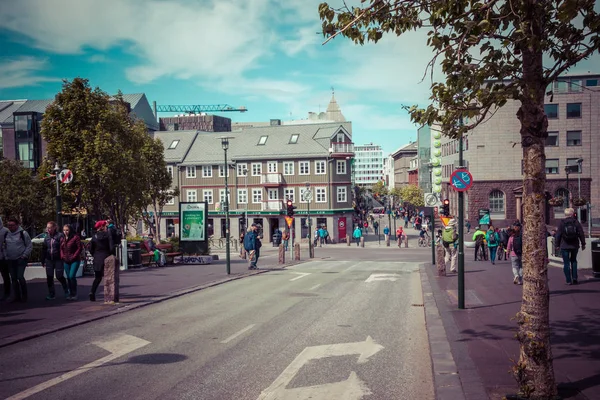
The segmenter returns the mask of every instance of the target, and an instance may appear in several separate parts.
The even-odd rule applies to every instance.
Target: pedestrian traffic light
[[[294,215],[294,209],[296,209],[297,208],[293,205],[293,201],[291,200],[287,200],[287,214],[289,217],[293,217]]]
[[[445,199],[444,201],[443,199],[442,214],[442,215],[447,217],[450,216],[450,211],[449,206],[450,208],[450,203],[449,199]]]

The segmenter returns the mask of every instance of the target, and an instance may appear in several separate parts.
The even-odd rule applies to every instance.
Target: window
[[[19,142],[18,145],[18,159],[25,168],[34,168],[33,153],[33,142]]]
[[[265,145],[267,141],[268,137],[269,136],[261,136],[259,140],[258,145]]]
[[[548,119],[557,119],[558,117],[558,104],[545,104],[544,106],[544,110],[546,114]]]
[[[212,166],[202,166],[202,174],[203,178],[208,178],[212,177]]]
[[[292,134],[289,141],[289,144],[295,144],[297,143],[299,138],[299,134]]]
[[[285,199],[288,199],[292,201],[293,202],[295,202],[295,189],[293,188],[285,188],[284,193]]]
[[[204,201],[208,202],[208,204],[213,204],[213,190],[211,189],[209,190],[203,190],[203,197]]]
[[[219,193],[219,197],[221,204],[225,204],[225,189],[220,189]],[[230,194],[227,199],[229,203],[231,203]]]
[[[572,79],[570,82],[570,92],[581,92],[583,89],[582,85],[582,81],[578,79]]]
[[[559,93],[566,93],[568,90],[568,81],[559,79],[560,80],[555,81],[554,84],[554,92]]]
[[[196,166],[187,166],[186,169],[186,178],[196,178]]]
[[[260,188],[256,189],[252,189],[253,201],[251,201],[255,204],[260,203],[262,203],[262,189]]]
[[[229,168],[226,168],[225,165],[219,165],[219,177],[224,177],[225,173],[225,170],[227,170],[227,177],[231,176],[230,175],[229,172]]]
[[[238,198],[237,202],[240,204],[247,204],[248,200],[248,194],[246,189],[238,189],[237,193],[238,197]]]
[[[326,188],[315,188],[316,200],[317,203],[324,203],[327,201],[326,194]]]
[[[581,103],[568,103],[567,106],[567,118],[581,118]]]
[[[277,189],[268,189],[268,200],[279,200],[279,190]]]
[[[175,199],[172,195],[171,197],[169,197],[165,204],[168,205],[175,205]]]
[[[546,146],[552,147],[554,146],[558,146],[559,144],[559,133],[555,131],[553,132],[548,132],[548,136],[546,139]]]
[[[273,161],[269,161],[271,162],[267,162],[267,169],[268,173],[277,173],[277,162]]]
[[[260,176],[262,172],[262,164],[260,163],[252,163],[252,176]]]
[[[167,171],[169,175],[170,175],[172,179],[173,177],[173,166],[171,165],[167,165]]]
[[[178,140],[173,140],[169,146],[168,149],[175,149],[180,141]]]
[[[247,176],[247,164],[245,163],[239,163],[241,164],[237,164],[237,176],[239,177],[243,177]]]
[[[567,146],[580,146],[582,145],[581,138],[582,132],[580,131],[567,131]]]
[[[194,190],[187,190],[186,193],[187,197],[186,198],[187,202],[196,202],[197,200],[197,190],[193,189]]]
[[[344,133],[341,133],[341,132],[337,134],[336,142],[341,143],[345,142],[345,137]]]
[[[599,86],[598,85],[598,79],[587,79],[586,82],[586,86],[591,87]]]
[[[315,174],[318,175],[322,175],[326,174],[326,161],[320,160],[319,161],[315,161]]]
[[[309,175],[310,173],[310,165],[308,161],[300,161],[299,164],[299,171],[300,169],[299,175]]]
[[[566,163],[567,166],[577,165],[578,167],[576,174],[577,173],[581,173],[582,167],[583,166],[579,164],[578,161],[579,158],[567,158]]]
[[[337,160],[336,163],[336,170],[337,174],[341,175],[346,174],[346,160]]]
[[[546,159],[545,168],[546,174],[558,174],[559,164],[559,160],[557,159]]]
[[[300,203],[306,203],[308,202],[304,200],[305,196],[305,193],[308,189],[305,187],[300,187],[299,190],[300,199],[299,200]]]
[[[345,187],[337,187],[337,202],[339,203],[343,203],[347,202],[347,188]]]
[[[284,175],[294,175],[294,162],[284,162]]]
[[[502,191],[498,190],[494,190],[490,193],[489,198],[489,208],[491,213],[504,213],[504,194]]]

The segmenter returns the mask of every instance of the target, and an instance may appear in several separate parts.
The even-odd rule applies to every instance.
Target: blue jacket
[[[362,232],[361,232],[360,228],[356,228],[353,233],[353,238],[360,238],[362,236]]]
[[[246,251],[257,250],[257,244],[256,246],[257,239],[257,235],[255,231],[250,231],[245,235],[244,240],[244,247]]]
[[[390,229],[387,227],[385,227],[383,231],[384,235],[388,235],[390,233]]]

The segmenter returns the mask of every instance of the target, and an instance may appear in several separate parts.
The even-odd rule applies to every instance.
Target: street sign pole
[[[458,309],[465,309],[464,292],[465,294],[464,279],[465,270],[464,272],[464,191],[458,191],[458,225],[459,223],[458,232],[459,239],[458,256],[458,275],[457,279],[458,283]],[[463,160],[463,139],[462,134],[459,137],[459,168],[464,169]],[[461,126],[462,124],[462,116],[461,118]]]

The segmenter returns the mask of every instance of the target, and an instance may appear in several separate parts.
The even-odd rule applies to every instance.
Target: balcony
[[[261,177],[261,184],[265,186],[266,187],[273,186],[277,186],[281,185],[283,181],[282,176],[280,173],[270,173],[266,174],[262,174]]]
[[[262,202],[262,211],[281,211],[283,208],[283,201],[281,200],[267,200]]]
[[[341,157],[354,156],[354,147],[353,143],[343,142],[332,142],[329,150],[332,157]]]

